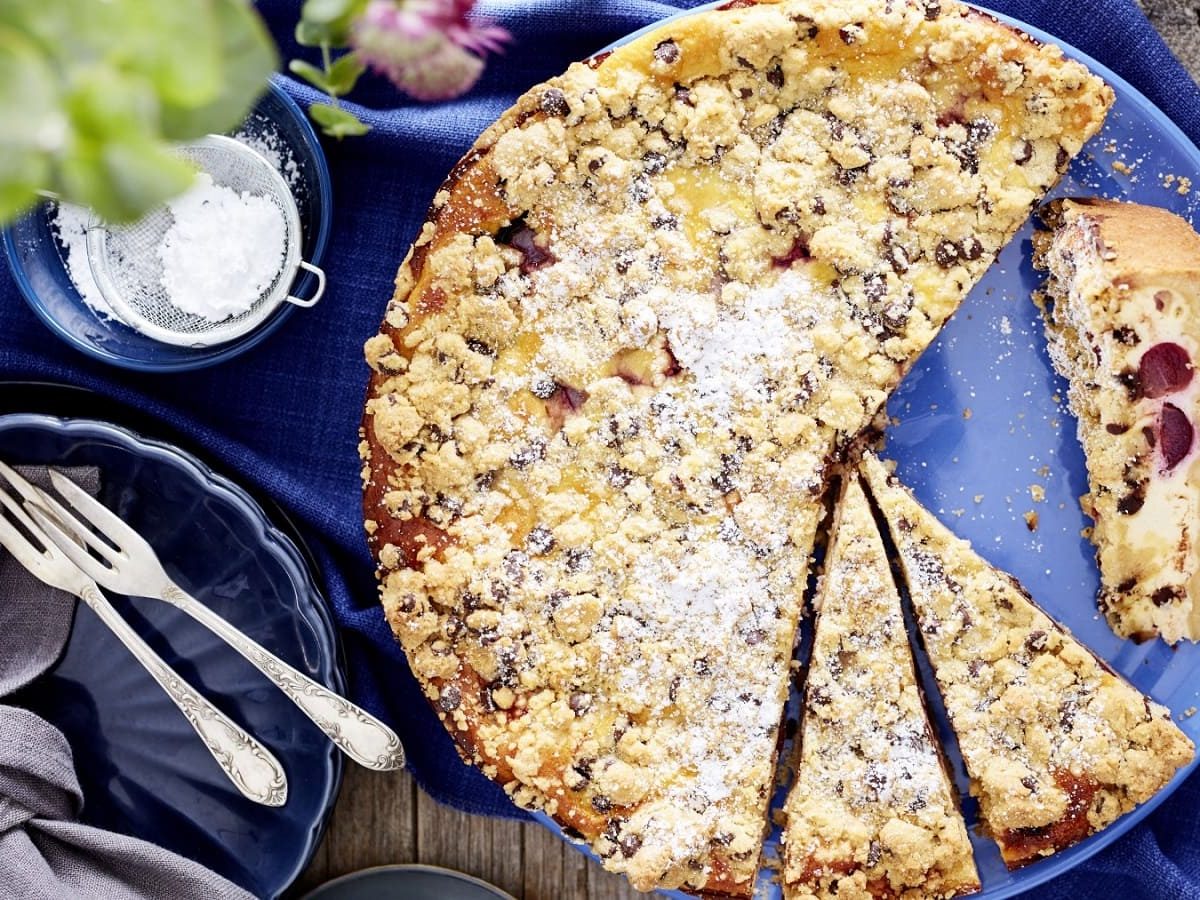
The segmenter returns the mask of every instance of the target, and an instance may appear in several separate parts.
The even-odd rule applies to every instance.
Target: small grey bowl
[[[413,864],[380,866],[354,872],[329,881],[304,896],[301,900],[383,900],[390,897],[399,900],[516,900],[511,895],[481,880],[465,874],[436,866]]]

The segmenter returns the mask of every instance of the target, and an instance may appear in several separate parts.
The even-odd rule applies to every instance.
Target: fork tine
[[[74,593],[74,577],[71,573],[77,571],[37,526],[22,512],[17,515],[30,533],[45,548],[39,551],[26,535],[21,533],[7,516],[0,514],[0,547],[7,549],[14,559],[35,577],[52,587]],[[0,499],[10,511],[15,512],[14,505],[19,507],[19,503],[0,489]]]
[[[120,550],[115,550],[98,537],[95,532],[70,512],[50,494],[32,484],[10,466],[0,461],[0,473],[21,495],[29,505],[30,512],[35,507],[41,507],[66,528],[70,530],[78,540],[82,541],[110,563],[114,563],[121,558]],[[59,480],[87,496],[88,495],[67,479],[52,470],[48,470],[53,483],[59,488]],[[65,543],[75,544],[70,535],[66,535]],[[88,497],[91,502],[99,506],[98,502]]]
[[[0,460],[0,473],[25,500],[36,502],[39,500],[39,491],[12,467]]]
[[[16,521],[27,529],[36,537],[41,538],[40,530],[29,517],[22,504],[0,488],[0,502]]]
[[[64,497],[71,507],[83,516],[96,532],[109,540],[117,549],[119,553],[127,553],[128,549],[145,544],[144,539],[118,516],[97,500],[78,485],[56,470],[48,469],[51,482],[57,492]],[[64,524],[74,527],[72,521],[64,520]]]
[[[47,557],[61,557],[56,546],[49,540],[43,530],[36,525],[29,515],[26,507],[0,486],[0,502],[17,522],[25,528],[44,547],[43,554]],[[0,461],[0,473],[19,494],[30,503],[39,503],[43,501],[44,493],[9,466]],[[27,539],[14,529],[13,533],[23,541],[29,543]],[[31,544],[32,549],[36,552],[37,548]]]
[[[41,489],[32,484],[13,468],[0,460],[0,473],[27,503],[43,507],[60,518],[63,523],[80,531],[80,540],[84,539],[87,531],[86,527],[74,520],[74,518],[58,501]]]
[[[11,524],[4,516],[0,515],[0,545],[7,549],[17,561],[32,573],[41,578],[46,558],[44,554],[37,552],[36,547]],[[32,530],[36,535],[39,531],[36,526]],[[0,491],[0,496],[5,496]]]
[[[31,505],[28,512],[36,521],[41,531],[45,533],[49,542],[78,568],[95,581],[103,583],[111,576],[113,569],[91,555],[72,538],[55,519],[39,506]]]

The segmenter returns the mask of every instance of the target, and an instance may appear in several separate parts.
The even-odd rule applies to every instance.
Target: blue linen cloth
[[[499,789],[459,760],[448,737],[428,708],[381,616],[361,528],[357,434],[367,373],[360,348],[378,327],[395,273],[441,180],[480,132],[525,89],[643,25],[700,2],[633,0],[497,0],[480,8],[511,31],[516,41],[507,53],[490,61],[480,85],[458,102],[426,106],[405,101],[385,82],[369,76],[355,93],[355,110],[374,128],[366,137],[324,143],[333,177],[335,215],[325,264],[331,287],[319,306],[296,316],[264,345],[214,369],[174,376],[127,373],[88,359],[55,339],[27,309],[7,271],[0,272],[0,378],[58,380],[92,388],[160,418],[201,445],[225,469],[274,497],[303,522],[324,571],[328,593],[344,637],[356,699],[397,726],[404,740],[412,771],[424,789],[438,799],[474,814],[522,816]],[[991,7],[1048,30],[1122,73],[1200,144],[1200,91],[1131,0],[992,0]],[[1143,824],[1110,848],[1041,891],[1044,897],[1200,898],[1200,777],[1194,777]],[[283,59],[303,54],[291,38],[300,0],[263,0],[257,5],[280,42]],[[304,105],[317,97],[311,89],[285,78],[286,89]]]

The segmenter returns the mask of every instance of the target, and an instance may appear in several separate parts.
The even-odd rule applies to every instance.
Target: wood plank
[[[417,791],[417,834],[416,861],[457,870],[476,876],[520,898],[523,892],[521,859],[523,839],[522,824],[509,820],[473,817],[440,804],[421,791]]]
[[[634,900],[647,896],[633,890],[623,876],[608,872],[596,863],[588,861],[588,868],[587,872],[588,882],[587,900]]]
[[[493,853],[493,876],[490,881],[518,898],[524,898],[524,849],[527,833],[531,826],[520,821],[508,819],[496,819],[492,821]],[[477,817],[464,816],[465,824],[477,821]]]
[[[630,900],[645,896],[631,890],[622,877],[608,873],[577,850],[563,843],[538,824],[472,816],[441,805],[420,791],[407,773],[373,773],[350,765],[326,835],[304,875],[288,893],[294,898],[333,878],[371,866],[418,862],[462,871],[488,881],[522,900]]]
[[[348,764],[343,786],[327,831],[313,861],[291,893],[300,894],[334,877],[367,867],[414,860],[416,855],[416,788],[412,778],[406,772],[376,773]]]
[[[563,844],[563,885],[570,890],[564,893],[564,897],[573,897],[584,898],[590,896],[588,886],[589,870],[597,865],[592,862],[580,851],[573,846]]]
[[[543,827],[535,825],[526,825],[524,829],[523,880],[523,900],[555,900],[555,898],[577,896],[577,891],[569,890],[564,881],[564,851],[570,850],[565,844]]]

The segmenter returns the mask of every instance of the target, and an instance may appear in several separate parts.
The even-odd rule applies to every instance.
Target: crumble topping
[[[1172,721],[1169,711],[1129,685],[1041,610],[1013,577],[992,568],[918,503],[874,456],[866,455],[861,467],[896,544],[923,642],[955,730],[985,828],[1000,845],[1006,864],[1012,869],[1077,843],[1146,801],[1192,759],[1195,746]]]
[[[382,604],[415,674],[464,753],[523,805],[543,808],[637,887],[748,894],[757,868],[794,638],[828,471],[872,419],[895,384],[1102,119],[1112,93],[1079,65],[964,7],[869,0],[783,0],[690,16],[531,90],[483,136],[449,179],[399,274],[381,334],[366,342],[372,377],[363,429],[366,527],[380,566]]]
[[[837,509],[832,546],[818,594],[816,633],[805,686],[805,702],[796,779],[785,806],[784,898],[792,898],[953,897],[980,889],[967,832],[927,718],[916,676],[899,597],[881,539],[860,482],[854,474],[846,479]]]

